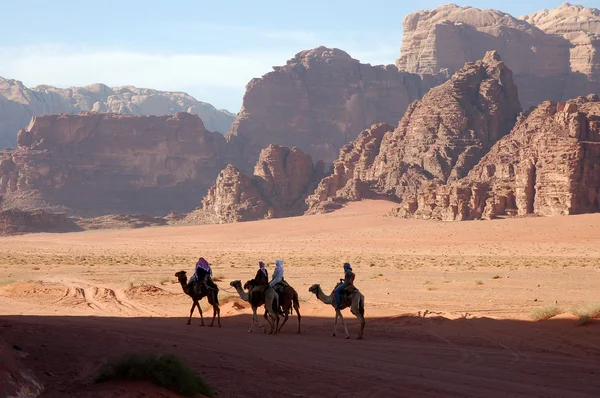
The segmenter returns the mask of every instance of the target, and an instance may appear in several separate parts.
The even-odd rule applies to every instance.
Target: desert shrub
[[[547,307],[538,308],[534,309],[531,314],[531,318],[536,321],[539,321],[549,319],[553,317],[562,313],[561,309],[555,306],[545,306]]]
[[[579,317],[578,322],[580,325],[584,325],[588,323],[592,319],[600,317],[600,304],[592,305],[574,310],[573,313]]]
[[[100,369],[96,381],[99,383],[114,380],[148,381],[158,386],[172,391],[182,395],[192,397],[202,394],[209,397],[213,397],[213,390],[203,379],[177,356],[168,354],[129,354],[118,359],[110,360],[104,363]]]

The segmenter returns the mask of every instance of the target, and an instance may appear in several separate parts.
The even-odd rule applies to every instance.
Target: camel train
[[[265,309],[264,317],[269,326],[269,334],[276,334],[280,332],[294,310],[298,320],[297,334],[301,333],[301,319],[299,299],[297,291],[283,279],[283,260],[277,260],[272,280],[268,282],[268,272],[263,262],[259,262],[259,269],[254,279],[248,280],[243,286],[240,280],[234,280],[230,284],[236,291],[240,298],[250,304],[253,313],[249,332],[253,332],[255,322],[266,333],[266,329],[259,319],[256,311],[263,305]],[[339,318],[342,322],[347,340],[350,336],[342,311],[348,307],[361,323],[358,339],[362,339],[365,325],[364,310],[364,296],[353,284],[355,276],[349,263],[344,263],[344,278],[338,282],[330,295],[326,295],[318,284],[313,285],[307,290],[324,303],[333,307],[335,311],[334,329],[332,335],[336,336]],[[183,290],[192,300],[192,305],[187,323],[189,326],[196,307],[201,317],[201,326],[205,326],[203,315],[199,302],[205,297],[213,308],[213,317],[210,326],[212,327],[216,318],[221,328],[218,294],[220,289],[212,280],[212,270],[205,258],[200,258],[196,265],[195,272],[189,280],[185,271],[180,271],[175,274]],[[280,326],[281,316],[283,320]]]

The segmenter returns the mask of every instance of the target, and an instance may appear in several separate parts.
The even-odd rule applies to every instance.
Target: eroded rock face
[[[600,92],[600,86],[597,74],[598,69],[597,42],[598,10],[574,6],[564,6],[555,10],[542,12],[518,19],[500,11],[452,5],[445,5],[433,10],[416,12],[404,18],[404,34],[400,57],[396,63],[400,70],[412,73],[450,76],[466,62],[471,62],[482,58],[486,51],[496,50],[514,73],[522,104],[526,108],[546,100],[558,101],[592,92]]]
[[[28,125],[33,116],[49,114],[76,113],[83,111],[91,111],[95,112],[161,116],[182,112],[194,113],[199,115],[208,130],[226,133],[234,119],[235,115],[223,110],[218,110],[208,103],[201,102],[187,94],[178,92],[169,92],[128,86],[111,88],[101,84],[63,89],[45,85],[32,88],[28,88],[20,81],[0,78],[0,147],[11,147],[15,145],[16,132]]]
[[[571,72],[584,74],[591,82],[600,83],[600,10],[566,3],[559,7],[552,10],[543,10],[527,16],[519,17],[523,20],[549,34],[564,37],[570,44],[570,66]]]
[[[220,222],[234,222],[255,220],[259,219],[300,215],[306,210],[305,199],[323,176],[323,162],[318,162],[315,166],[310,156],[295,148],[291,149],[276,145],[270,145],[260,153],[259,159],[255,167],[253,176],[248,176],[232,165],[228,165],[219,175],[214,186],[210,188],[202,203],[203,211],[207,211],[217,216]]]
[[[0,396],[5,397],[34,398],[40,395],[44,389],[42,384],[36,377],[33,372],[25,368],[16,355],[14,350],[3,340],[0,337]]]
[[[469,174],[466,178],[445,186],[433,183],[419,192],[410,200],[406,200],[398,211],[398,215],[447,220],[491,219],[496,217],[533,214],[545,216],[575,214],[600,211],[600,100],[596,94],[562,103],[544,102],[525,118],[521,118],[511,133],[499,141]]]
[[[18,148],[0,153],[0,191],[8,202],[36,193],[37,198],[31,206],[45,208],[51,205],[61,205],[74,214],[89,216],[119,213],[142,213],[163,215],[172,210],[189,211],[197,205],[196,198],[204,194],[219,172],[228,163],[225,156],[226,139],[219,133],[207,131],[198,116],[184,113],[167,116],[139,116],[108,114],[82,113],[78,115],[55,115],[34,117],[27,129],[18,133]]]
[[[360,63],[342,50],[321,47],[310,50],[302,51],[284,65],[258,79],[254,79],[247,85],[243,105],[228,135],[230,141],[243,144],[244,148],[242,157],[249,160],[253,164],[260,150],[270,144],[284,145],[288,147],[297,147],[316,159],[331,162],[336,159],[339,149],[357,136],[360,131],[377,122],[397,123],[411,102],[421,97],[434,83],[430,77],[422,78],[418,75],[401,72],[394,66],[373,66]]]
[[[488,52],[482,61],[468,63],[447,82],[433,89],[420,100],[411,105],[395,130],[388,125],[380,124],[362,132],[356,140],[342,149],[339,160],[334,163],[333,173],[322,180],[314,194],[307,201],[310,213],[332,208],[331,202],[341,202],[380,195],[399,200],[418,192],[422,186],[430,181],[437,181],[443,184],[464,177],[490,149],[494,143],[511,130],[521,110],[516,87],[512,80],[512,73],[504,64],[496,52]]]

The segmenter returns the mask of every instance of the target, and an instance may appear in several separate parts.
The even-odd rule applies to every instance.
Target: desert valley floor
[[[46,387],[43,397],[174,396],[147,385],[108,384],[99,386],[89,383],[102,360],[133,351],[169,352],[182,356],[216,388],[219,397],[285,397],[532,396],[559,397],[600,396],[600,320],[593,319],[581,326],[577,314],[600,305],[600,214],[578,216],[461,222],[407,220],[384,216],[394,205],[384,201],[364,201],[330,214],[222,225],[157,227],[133,230],[108,230],[61,234],[38,234],[0,238],[0,329],[4,340],[23,349],[24,363],[36,372]],[[285,278],[300,294],[303,334],[297,335],[297,319],[294,313],[279,335],[249,332],[251,309],[230,288],[229,281],[252,279],[260,259],[266,262],[271,273],[276,258],[285,260]],[[208,258],[221,288],[222,328],[200,327],[197,313],[190,326],[185,325],[191,302],[173,276],[180,269],[190,273],[199,255]],[[364,340],[356,340],[359,322],[348,311],[344,312],[352,338],[332,337],[334,310],[309,294],[308,287],[319,282],[328,294],[340,277],[343,262],[350,261],[357,276],[355,284],[365,296],[366,324]],[[541,311],[561,312],[551,319],[535,322],[530,318]],[[203,301],[204,318],[210,322],[212,309]]]

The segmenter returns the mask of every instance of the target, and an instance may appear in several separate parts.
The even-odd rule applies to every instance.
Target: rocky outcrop
[[[320,47],[300,52],[283,66],[275,67],[273,71],[248,83],[242,107],[228,135],[230,141],[241,144],[244,148],[240,158],[247,159],[253,164],[260,150],[270,144],[284,145],[288,147],[297,147],[317,159],[331,162],[336,159],[339,149],[357,136],[360,131],[377,122],[396,124],[410,104],[427,92],[433,83],[433,79],[399,71],[394,65],[374,66],[362,64],[342,50]]]
[[[580,7],[564,6],[556,10],[542,12],[518,19],[500,11],[452,5],[445,5],[434,10],[417,12],[409,15],[404,19],[404,34],[400,57],[396,63],[401,71],[425,75],[450,76],[464,64],[482,58],[486,51],[496,50],[514,73],[522,104],[527,108],[547,100],[561,101],[571,97],[600,91],[600,82],[597,78],[599,63],[597,53],[597,39],[598,10]]]
[[[384,195],[397,201],[417,193],[423,185],[433,180],[443,184],[460,179],[468,173],[499,139],[510,131],[521,111],[517,89],[512,79],[512,73],[504,64],[496,52],[488,52],[482,60],[475,63],[468,63],[447,82],[431,90],[420,100],[411,105],[395,130],[388,125],[380,124],[362,132],[356,140],[342,149],[339,159],[334,163],[332,175],[323,179],[313,195],[307,199],[310,214],[335,207],[334,203]]]
[[[593,82],[600,83],[600,10],[566,3],[559,7],[552,10],[544,10],[527,16],[519,17],[523,20],[549,34],[564,37],[570,44],[570,70],[574,73],[580,73]]]
[[[69,219],[65,213],[54,213],[41,210],[32,211],[16,210],[0,210],[0,236],[15,235],[30,233],[45,232],[72,232],[81,230],[73,220]]]
[[[172,210],[188,211],[197,206],[197,197],[203,195],[227,162],[224,137],[219,133],[207,131],[198,116],[180,112],[171,116],[140,116],[109,114],[81,113],[77,115],[55,115],[34,117],[26,130],[19,131],[17,149],[0,152],[0,192],[8,202],[17,203],[20,198],[33,198],[29,208],[63,205],[69,213],[88,216],[125,213],[165,214]]]
[[[22,353],[22,351],[18,351],[12,348],[0,337],[0,397],[34,398],[40,395],[44,390],[42,383],[37,378],[34,373],[23,365],[17,356],[17,353]]]
[[[562,103],[545,102],[536,108],[529,116],[521,118],[511,133],[499,141],[469,174],[466,178],[445,186],[433,183],[420,191],[412,199],[408,198],[398,211],[398,215],[447,220],[492,219],[501,216],[527,215],[532,214],[545,216],[575,214],[600,211],[600,100],[596,94]]]
[[[208,193],[202,202],[204,211],[214,214],[220,222],[236,222],[270,218],[300,215],[306,210],[305,199],[315,186],[317,181],[323,177],[323,162],[318,162],[315,166],[310,156],[295,148],[290,149],[282,146],[270,145],[260,153],[259,159],[255,167],[253,176],[248,176],[232,165],[228,165],[219,175],[214,186],[209,189]]]
[[[25,128],[33,116],[49,114],[72,113],[78,113],[82,111],[144,115],[167,115],[179,112],[185,112],[198,114],[208,130],[226,133],[234,119],[235,115],[223,110],[218,110],[208,103],[201,102],[187,94],[179,92],[169,92],[128,86],[111,88],[101,84],[63,89],[45,85],[30,89],[24,86],[21,81],[0,78],[0,147],[11,147],[15,145],[16,134],[18,130]]]

